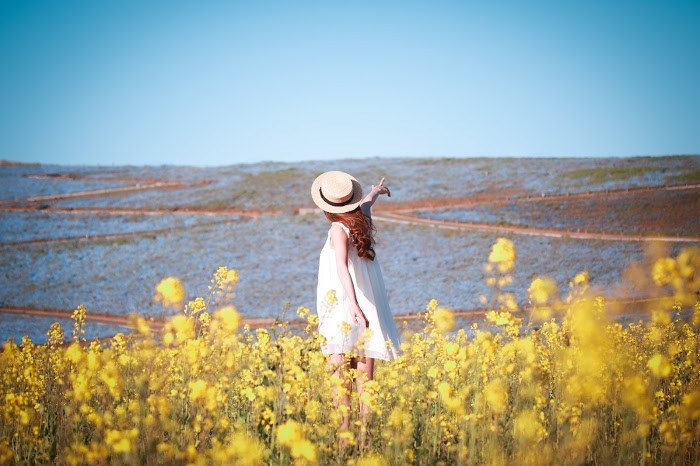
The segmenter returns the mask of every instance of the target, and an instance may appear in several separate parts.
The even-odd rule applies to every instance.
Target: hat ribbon
[[[333,202],[327,199],[324,195],[322,191],[322,188],[319,188],[319,192],[322,199],[328,204],[335,207],[339,207],[344,206],[350,204],[354,197],[354,186],[352,190],[348,199],[342,202]]]

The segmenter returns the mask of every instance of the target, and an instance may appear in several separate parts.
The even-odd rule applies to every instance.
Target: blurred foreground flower
[[[240,326],[241,321],[241,317],[237,310],[232,306],[225,306],[217,311],[215,314],[215,321],[221,325],[221,329],[227,334],[230,334],[236,332]]]
[[[288,420],[277,428],[277,437],[280,445],[288,448],[292,457],[296,462],[310,464],[315,464],[317,460],[316,446],[304,437],[302,427],[299,423],[293,420]]]
[[[553,298],[557,296],[558,290],[556,282],[550,278],[546,277],[539,277],[533,280],[528,290],[528,295],[532,304],[537,305],[545,305]]]
[[[676,258],[668,257],[662,257],[656,260],[651,271],[651,276],[656,285],[663,287],[670,285],[674,292],[674,299],[681,304],[691,306],[697,302],[700,295],[700,276],[697,272],[700,268],[700,248],[696,247],[688,247],[682,249]]]
[[[453,330],[455,325],[455,320],[453,312],[449,309],[442,307],[438,307],[434,312],[433,319],[434,317],[435,326],[438,331],[442,333],[446,333]]]
[[[224,289],[229,288],[233,288],[237,284],[239,280],[239,276],[237,271],[229,268],[225,266],[221,266],[216,270],[214,280],[213,280],[217,287]]]
[[[154,300],[167,308],[177,308],[181,307],[185,299],[186,292],[183,283],[177,278],[172,276],[162,279],[156,286]]]
[[[664,355],[658,354],[653,355],[648,362],[647,366],[651,371],[653,375],[659,378],[665,378],[670,376],[672,371],[673,366]]]
[[[505,238],[498,238],[492,247],[488,259],[489,263],[495,264],[499,271],[499,272],[504,273],[510,272],[514,268],[515,254],[515,249],[514,244],[512,241]]]

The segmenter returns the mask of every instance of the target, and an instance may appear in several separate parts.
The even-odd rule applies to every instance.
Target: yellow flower
[[[229,269],[228,267],[223,266],[219,267],[215,273],[215,281],[216,286],[221,289],[228,289],[233,288],[237,284],[239,280],[239,276],[237,271],[233,269]]]
[[[207,387],[207,383],[203,380],[199,379],[189,383],[190,391],[190,395],[191,399],[196,400],[202,398],[206,393]]]
[[[533,410],[524,410],[517,415],[514,422],[514,431],[515,437],[524,442],[529,444],[536,443],[545,438],[547,432],[546,431],[540,422],[537,412]]]
[[[64,335],[63,330],[59,322],[54,322],[50,327],[47,333],[48,340],[48,344],[51,346],[61,345],[64,341]]]
[[[65,354],[67,359],[71,362],[75,364],[79,363],[82,358],[84,353],[82,348],[79,343],[75,342],[70,345],[66,350]]]
[[[488,311],[485,316],[486,320],[493,323],[498,326],[507,325],[513,323],[513,316],[508,312],[504,312]]]
[[[234,333],[239,329],[241,320],[241,316],[233,306],[225,306],[218,310],[215,314],[215,321],[220,323],[222,331],[226,334],[230,334]]]
[[[290,446],[302,438],[301,427],[298,422],[292,420],[288,420],[283,424],[277,427],[277,435],[278,441],[281,445],[286,446]]]
[[[670,376],[672,370],[672,366],[666,357],[658,353],[648,360],[647,366],[651,371],[653,375],[659,378],[665,378]]]
[[[589,278],[589,274],[586,270],[575,275],[574,279],[573,280],[573,284],[577,286],[583,286],[588,285],[590,277]]]
[[[688,393],[683,396],[682,411],[686,417],[692,420],[700,419],[700,390],[695,390],[695,391]]]
[[[449,360],[444,363],[443,368],[444,368],[446,373],[454,372],[455,371],[457,367],[457,363],[455,361]]]
[[[552,299],[556,297],[558,293],[558,289],[555,281],[547,277],[539,277],[533,280],[528,290],[528,295],[531,303],[537,306],[541,305],[545,305]]]
[[[656,325],[662,326],[667,325],[671,323],[671,317],[669,313],[665,311],[661,310],[656,310],[652,312],[652,322]]]
[[[296,459],[301,459],[311,463],[316,463],[317,459],[317,455],[316,448],[311,442],[305,439],[300,439],[302,440],[298,440],[291,445],[290,452],[291,456]]]
[[[499,378],[488,383],[484,388],[484,395],[487,403],[493,411],[500,414],[505,411],[508,399],[506,389],[504,384]]]
[[[495,264],[501,273],[506,273],[510,271],[514,268],[515,254],[515,249],[514,244],[512,241],[505,238],[498,238],[496,242],[492,247],[491,251],[488,258],[488,262]]]
[[[507,311],[514,312],[518,310],[517,302],[515,296],[511,293],[503,293],[498,296],[498,301]]]
[[[669,257],[658,258],[652,269],[652,277],[656,284],[662,286],[671,282],[674,275],[678,273],[675,260]]]
[[[387,466],[388,464],[381,456],[374,454],[362,457],[357,461],[356,466]]]
[[[329,289],[326,293],[325,298],[327,303],[331,306],[332,306],[336,304],[338,300],[337,299],[336,290],[334,289]]]
[[[87,310],[85,305],[81,304],[73,311],[71,318],[73,319],[74,323],[73,327],[74,327],[72,336],[74,341],[78,341],[85,332],[85,329],[84,329]]]
[[[435,310],[433,315],[435,326],[438,331],[442,333],[446,333],[452,331],[454,327],[455,323],[454,315],[452,311],[444,307],[440,307]]]
[[[185,299],[186,294],[184,286],[178,278],[172,276],[162,279],[156,286],[154,300],[167,308],[180,308]]]
[[[166,325],[166,329],[172,328],[178,341],[179,342],[183,342],[194,337],[194,325],[192,320],[188,319],[185,315],[179,314],[172,319],[168,325]]]
[[[231,439],[220,448],[214,451],[212,457],[214,464],[244,466],[255,466],[264,464],[264,445],[255,437],[251,437],[242,433],[234,433]]]
[[[138,429],[131,429],[127,431],[123,431],[108,429],[105,435],[105,443],[116,453],[130,453],[133,449],[133,445],[134,441],[138,435]]]

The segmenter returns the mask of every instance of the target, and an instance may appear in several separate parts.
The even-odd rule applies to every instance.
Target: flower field
[[[362,394],[353,393],[353,408],[362,401],[372,412],[368,424],[359,424],[356,408],[349,431],[337,431],[343,414],[333,406],[332,391],[344,382],[331,376],[316,333],[317,315],[302,307],[296,313],[308,321],[305,330],[292,329],[283,322],[256,331],[240,324],[241,315],[228,304],[239,274],[224,267],[218,269],[209,288],[209,295],[184,304],[185,294],[177,278],[166,278],[156,288],[156,301],[185,310],[156,332],[139,316],[131,317],[137,329],[130,337],[119,334],[108,341],[86,341],[83,336],[86,308],[75,309],[71,336],[56,323],[49,328],[47,345],[6,342],[0,354],[0,464],[542,464],[697,464],[700,459],[700,307],[696,297],[700,284],[700,249],[690,246],[673,257],[660,257],[648,272],[652,282],[668,296],[657,301],[648,320],[625,326],[608,319],[605,300],[590,291],[587,272],[575,273],[565,294],[547,276],[534,279],[528,290],[529,307],[518,308],[518,299],[507,291],[515,263],[514,244],[501,238],[492,246],[485,269],[491,295],[480,297],[488,311],[483,324],[455,330],[453,313],[432,300],[425,309],[423,329],[404,332],[401,358],[391,363],[378,363],[375,380],[366,384]]]

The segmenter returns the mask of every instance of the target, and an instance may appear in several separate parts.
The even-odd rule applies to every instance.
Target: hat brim
[[[347,203],[340,206],[331,205],[322,198],[320,189],[324,177],[327,173],[323,173],[316,178],[312,184],[311,191],[311,195],[314,202],[320,209],[330,213],[344,213],[349,212],[355,209],[360,205],[363,198],[362,188],[359,182],[353,177],[349,175],[353,186],[353,197],[347,201]]]

